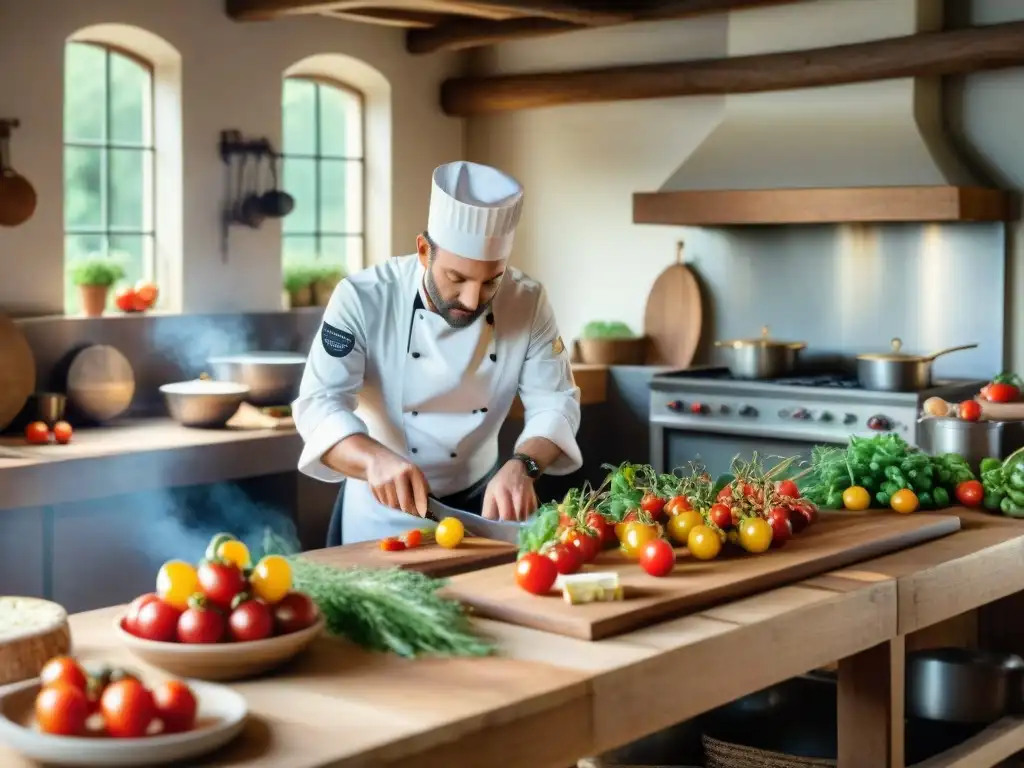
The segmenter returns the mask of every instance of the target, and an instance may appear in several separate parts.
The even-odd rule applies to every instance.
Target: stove
[[[767,380],[746,380],[733,378],[727,368],[701,368],[655,374],[651,379],[650,410],[651,462],[660,472],[682,466],[698,459],[713,473],[727,471],[733,456],[757,451],[760,456],[809,456],[811,447],[817,444],[845,444],[851,435],[869,436],[883,432],[895,432],[912,444],[917,444],[919,415],[923,401],[934,395],[953,402],[973,397],[986,382],[971,380],[942,381],[926,391],[902,393],[877,392],[862,389],[853,375],[837,372],[811,372]]]

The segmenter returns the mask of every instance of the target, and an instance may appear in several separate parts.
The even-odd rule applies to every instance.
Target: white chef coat
[[[312,345],[292,415],[305,444],[299,463],[300,472],[329,483],[346,479],[320,461],[325,451],[352,434],[366,434],[421,468],[435,498],[463,491],[482,479],[498,461],[498,434],[517,392],[524,406],[525,424],[516,446],[533,437],[545,437],[559,447],[563,454],[545,471],[555,475],[569,474],[583,465],[576,437],[580,420],[579,390],[575,385],[568,356],[543,288],[518,270],[507,268],[490,309],[466,328],[451,328],[440,315],[429,310],[422,292],[424,270],[416,255],[395,258],[342,280],[335,290]],[[364,480],[347,479],[344,490],[342,536],[345,544],[397,534],[430,523],[377,503]]]

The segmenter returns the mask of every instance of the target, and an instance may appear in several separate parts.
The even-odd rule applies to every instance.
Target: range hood
[[[956,151],[944,128],[940,78],[908,78],[876,82],[779,92],[728,95],[723,97],[718,118],[707,136],[657,192],[634,194],[635,224],[714,225],[860,222],[1003,220],[1009,216],[1008,195],[976,177]],[[729,57],[846,44],[937,30],[942,28],[942,0],[818,0],[814,2],[752,10],[728,16],[727,46]]]

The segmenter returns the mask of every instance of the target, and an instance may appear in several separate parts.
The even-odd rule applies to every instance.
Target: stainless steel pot
[[[1024,447],[1024,423],[1018,421],[1010,422],[984,421],[971,422],[952,417],[926,417],[919,420],[918,445],[921,450],[931,455],[953,453],[961,455],[977,473],[981,460],[988,457],[1005,458],[1019,448]]]
[[[158,388],[164,396],[171,418],[184,426],[200,428],[217,428],[224,427],[228,420],[234,415],[249,393],[249,387],[235,382],[198,379],[198,380],[166,384]]]
[[[212,357],[208,361],[214,379],[227,382],[235,382],[249,387],[248,402],[258,406],[276,406],[289,404],[295,399],[306,362],[306,355],[287,352],[251,352],[241,354]]]
[[[887,353],[873,353],[857,355],[857,370],[858,382],[862,388],[875,391],[902,392],[920,391],[929,388],[932,384],[932,364],[937,357],[957,351],[976,348],[978,343],[947,348],[928,355],[914,355],[901,352],[902,344],[900,338],[893,338],[891,342],[892,351]]]
[[[763,326],[761,338],[725,341],[716,341],[714,346],[726,349],[727,365],[733,377],[744,379],[769,379],[783,376],[793,371],[797,363],[799,352],[807,346],[804,342],[781,341],[770,339],[768,326]]]
[[[1004,716],[1021,712],[1022,682],[1024,678],[1024,660],[1017,655],[951,647],[924,650],[908,655],[906,671],[906,711],[909,716],[946,722],[986,724],[994,722]]]

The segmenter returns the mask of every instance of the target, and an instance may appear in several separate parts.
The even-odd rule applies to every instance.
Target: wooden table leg
[[[905,641],[901,635],[891,641],[876,646],[839,662],[838,679],[838,768],[904,768],[904,695]]]

